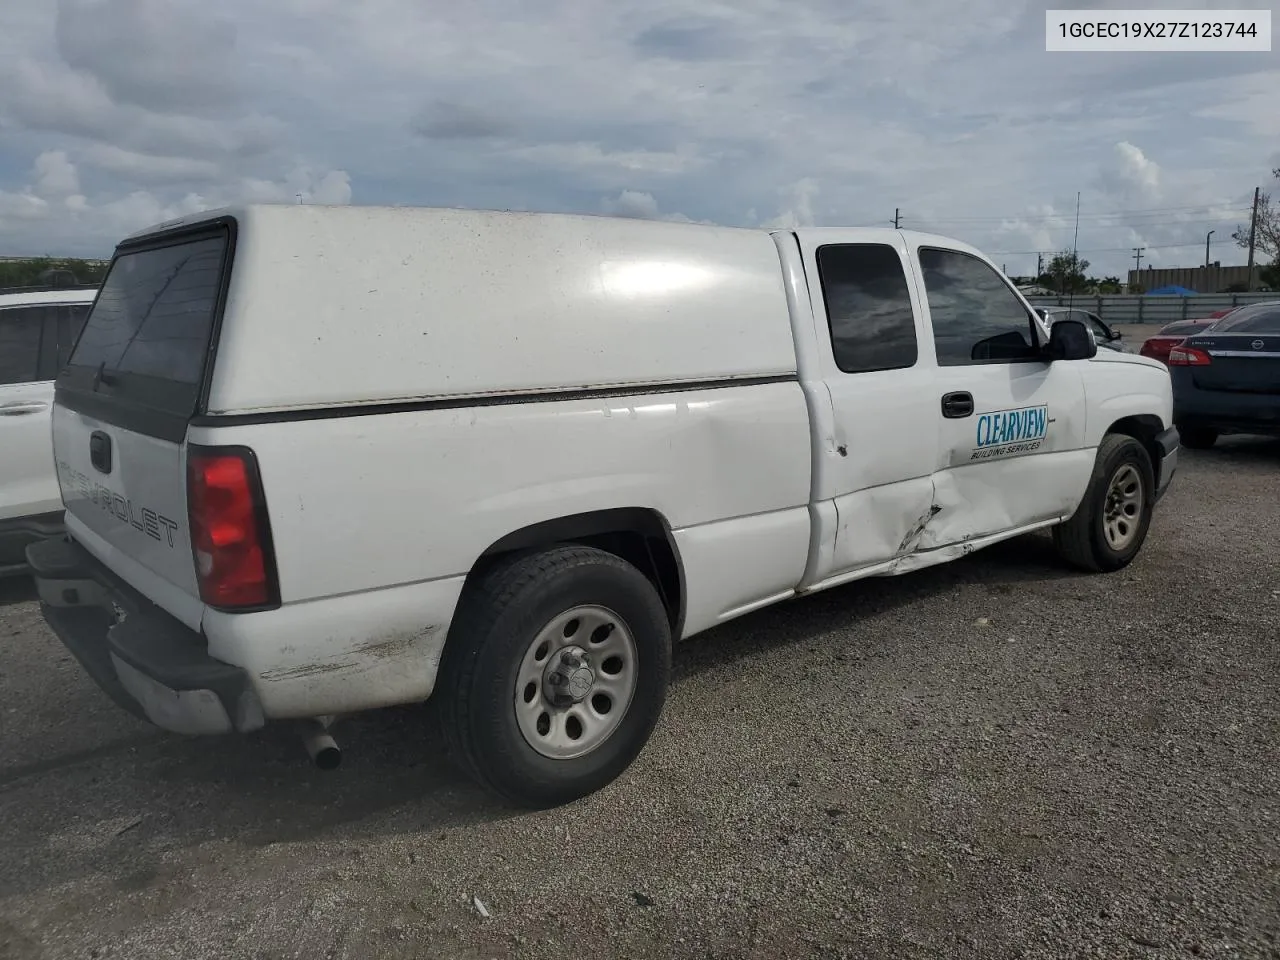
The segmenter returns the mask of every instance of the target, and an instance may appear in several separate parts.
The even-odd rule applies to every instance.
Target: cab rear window
[[[225,229],[184,240],[117,254],[73,351],[64,378],[67,387],[178,415],[191,416],[198,400],[225,266],[228,238]]]

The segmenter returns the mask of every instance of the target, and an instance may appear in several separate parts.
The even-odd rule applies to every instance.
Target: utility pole
[[[1210,265],[1210,237],[1217,231],[1213,230],[1209,230],[1206,235],[1205,262],[1205,268],[1208,269]]]
[[[1255,187],[1255,192],[1252,210],[1249,238],[1247,272],[1247,288],[1248,292],[1253,292],[1255,252],[1256,226],[1260,191],[1260,187]]]
[[[1037,253],[1037,261],[1036,278],[1038,283],[1039,277],[1043,275],[1043,253]]]
[[[1141,265],[1142,254],[1146,247],[1136,247],[1132,248],[1135,252],[1136,270],[1140,272]]]
[[[900,220],[900,212],[899,208],[895,208],[894,226],[895,230],[899,228]]]
[[[1072,297],[1070,302],[1073,306],[1074,286],[1075,286],[1074,279],[1078,270],[1083,280],[1083,271],[1079,271],[1078,242],[1078,233],[1080,210],[1080,192],[1077,192],[1077,199],[1075,225],[1073,238],[1071,275],[1069,279],[1071,286],[1070,292]]]

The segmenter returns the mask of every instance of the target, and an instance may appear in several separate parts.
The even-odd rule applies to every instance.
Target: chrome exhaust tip
[[[327,725],[317,720],[307,722],[303,737],[303,743],[314,765],[319,769],[327,771],[335,769],[341,764],[341,750],[327,729]]]

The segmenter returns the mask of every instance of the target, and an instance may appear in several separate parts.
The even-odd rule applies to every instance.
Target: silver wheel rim
[[[1144,495],[1142,479],[1137,469],[1131,464],[1126,464],[1118,468],[1108,485],[1104,511],[1104,533],[1109,545],[1113,550],[1122,551],[1132,543],[1138,533],[1144,505]]]
[[[514,708],[520,732],[535,752],[552,759],[574,759],[597,749],[617,730],[634,696],[638,672],[635,640],[620,616],[605,607],[584,605],[575,607],[553,618],[534,638],[521,661],[514,692]]]

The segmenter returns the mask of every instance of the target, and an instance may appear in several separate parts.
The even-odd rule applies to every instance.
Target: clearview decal
[[[971,454],[971,461],[1033,452],[1041,446],[1046,436],[1048,423],[1047,406],[1039,405],[980,414],[976,421],[975,434],[976,447]]]

